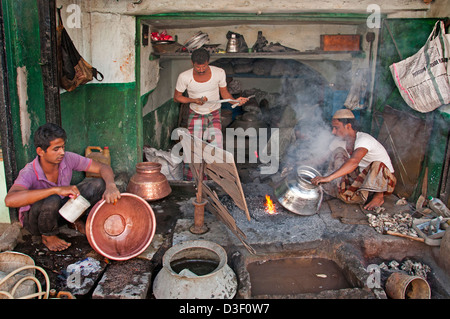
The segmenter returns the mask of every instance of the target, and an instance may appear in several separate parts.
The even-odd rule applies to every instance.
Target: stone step
[[[150,287],[152,274],[152,266],[151,261],[141,258],[135,258],[127,261],[113,261],[108,267],[94,291],[92,297],[94,299],[146,299],[148,291]]]
[[[92,297],[94,299],[146,299],[151,283],[152,272],[154,267],[151,261],[156,253],[163,244],[164,240],[163,235],[156,234],[148,248],[142,254],[135,258],[125,261],[111,261],[101,279],[94,290]]]

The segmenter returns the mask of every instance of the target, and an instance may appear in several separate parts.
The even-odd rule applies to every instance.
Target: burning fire
[[[265,210],[268,214],[272,215],[277,214],[275,206],[269,195],[265,195],[266,201],[265,205]]]

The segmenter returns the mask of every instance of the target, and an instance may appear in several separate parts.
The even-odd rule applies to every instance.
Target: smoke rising
[[[284,156],[281,160],[281,167],[285,170],[294,170],[301,165],[307,165],[313,167],[322,172],[324,164],[330,152],[329,146],[335,137],[332,133],[329,113],[326,114],[326,105],[324,99],[324,92],[328,84],[319,73],[311,70],[308,75],[302,78],[286,78],[283,82],[281,96],[281,101],[287,108],[291,108],[295,114],[296,118],[296,123],[294,127],[295,139],[293,143],[288,147]],[[280,123],[281,127],[285,124]]]
[[[282,161],[282,166],[295,168],[301,165],[307,165],[315,168],[321,171],[330,151],[329,150],[329,146],[335,137],[331,132],[330,124],[325,121],[323,117],[323,112],[318,104],[312,105],[305,104],[301,105],[297,105],[297,110],[301,111],[298,122],[294,129],[295,135],[295,141],[288,149],[285,157]]]

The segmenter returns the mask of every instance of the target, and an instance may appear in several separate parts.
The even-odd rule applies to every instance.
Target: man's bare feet
[[[364,209],[371,211],[373,210],[377,207],[381,207],[384,202],[384,194],[380,192],[378,193],[374,193],[374,195],[372,199],[369,203],[364,206]]]
[[[71,246],[71,244],[56,236],[48,236],[42,235],[42,242],[49,250],[54,251],[61,251],[66,249]]]

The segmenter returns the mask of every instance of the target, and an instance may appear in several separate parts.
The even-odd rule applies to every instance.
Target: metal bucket
[[[427,281],[420,277],[416,276],[410,276],[406,274],[400,272],[396,272],[391,275],[387,278],[385,289],[387,294],[390,298],[397,299],[431,299],[431,291]]]
[[[311,179],[317,176],[321,176],[319,172],[313,168],[308,166],[300,166],[297,170],[297,178],[288,177],[284,180],[274,190],[275,195],[282,206],[294,213],[301,215],[313,215],[319,210],[323,196],[322,187],[311,184]]]

